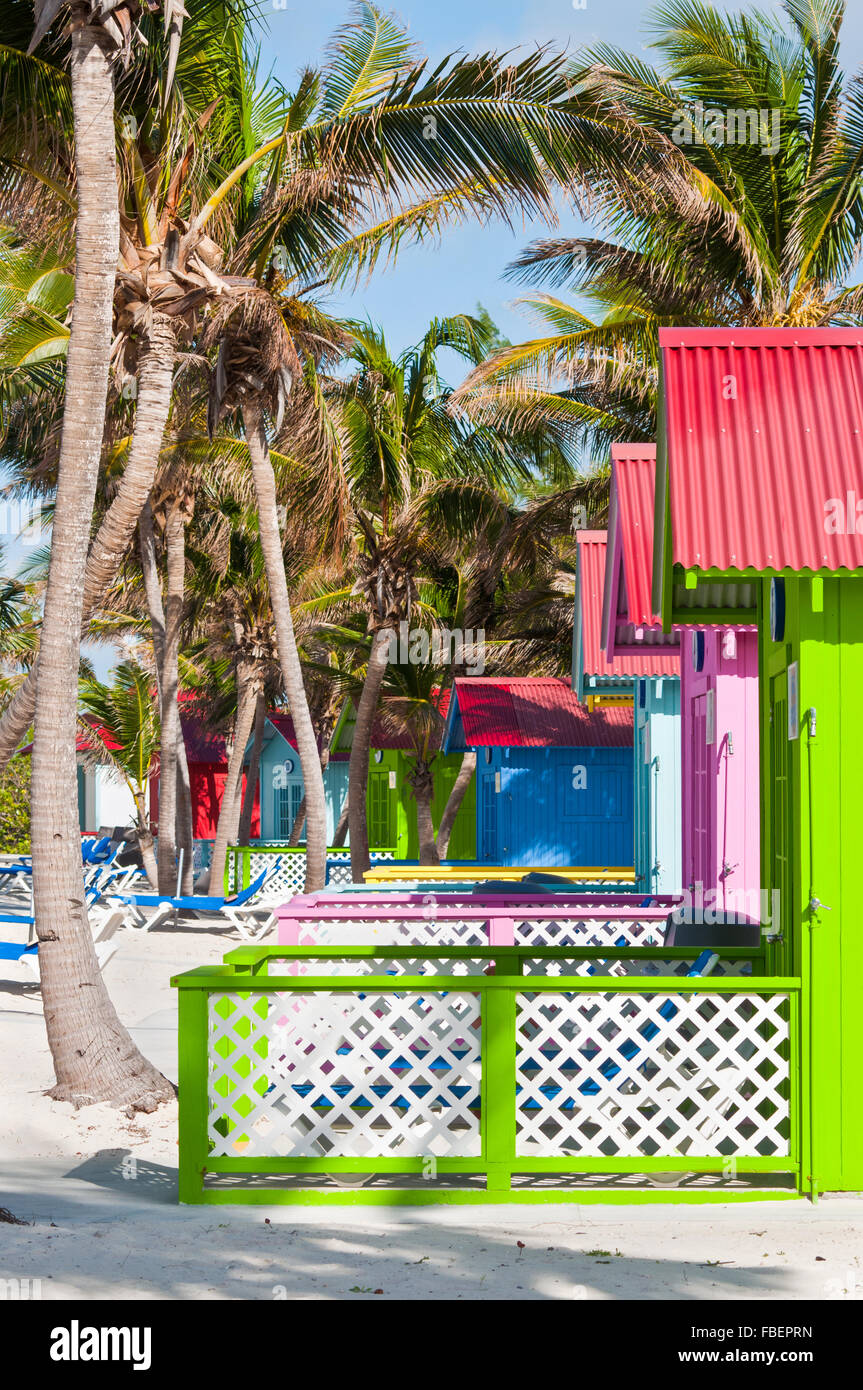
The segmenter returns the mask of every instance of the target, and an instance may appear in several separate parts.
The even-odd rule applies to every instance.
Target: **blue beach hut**
[[[580,703],[565,681],[552,678],[458,678],[454,683],[443,747],[446,753],[477,752],[476,803],[478,861],[485,864],[558,866],[631,866],[633,862],[633,721],[631,705],[590,710]]]

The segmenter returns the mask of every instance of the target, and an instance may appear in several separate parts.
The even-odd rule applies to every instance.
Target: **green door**
[[[792,826],[791,749],[788,733],[787,673],[783,671],[770,680],[770,696],[771,800],[770,848],[771,888],[778,891],[778,919],[775,911],[770,924],[771,934],[781,934],[784,939],[774,962],[774,969],[779,973],[791,973],[794,957],[793,922]]]
[[[389,772],[385,770],[371,770],[369,776],[369,792],[367,805],[368,817],[368,835],[370,848],[391,848],[395,845],[394,806],[394,797],[389,784]]]

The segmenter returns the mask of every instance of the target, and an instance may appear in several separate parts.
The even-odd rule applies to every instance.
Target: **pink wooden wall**
[[[694,891],[690,886],[700,879],[706,892],[716,890],[716,907],[749,911],[756,916],[760,885],[759,722],[757,633],[751,629],[708,628],[704,631],[705,651],[703,670],[694,672],[691,630],[682,630],[681,675],[683,826],[683,890]],[[705,743],[705,719],[710,691],[713,699],[713,742]],[[753,905],[746,909],[741,894]]]

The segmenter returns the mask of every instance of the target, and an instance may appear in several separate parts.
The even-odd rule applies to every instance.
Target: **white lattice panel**
[[[438,975],[459,976],[485,974],[491,962],[483,959],[446,958],[430,959],[425,956],[399,959],[376,955],[373,959],[353,958],[321,958],[269,957],[270,974],[327,975],[351,976],[364,975],[390,975],[397,976]],[[361,944],[353,940],[352,944]]]
[[[468,993],[344,995],[321,991],[311,994],[213,995],[209,1004],[209,1137],[213,1156],[305,1157],[480,1156],[479,1110],[481,1085],[479,997]]]
[[[251,848],[249,858],[249,882],[253,881],[265,870],[271,867],[275,858],[281,853],[282,861],[278,872],[268,886],[267,896],[275,898],[282,902],[305,891],[306,859],[305,850],[274,846],[268,851],[263,847]],[[327,858],[327,881],[329,887],[352,885],[350,849],[329,851]],[[235,863],[240,862],[233,849],[229,851],[229,892],[237,891]],[[373,860],[393,860],[395,856],[393,851],[374,851]]]
[[[366,921],[318,918],[301,921],[299,945],[374,945],[485,946],[489,944],[486,924],[482,921],[393,919],[376,916]]]
[[[522,994],[518,996],[518,1152],[523,1156],[704,1156],[783,1156],[789,1154],[788,1060],[781,1054],[789,1035],[787,996],[691,994],[654,994]]]
[[[515,942],[519,945],[556,946],[560,945],[603,946],[621,945],[662,946],[665,934],[665,921],[639,920],[636,915],[625,920],[613,919],[581,918],[572,916],[543,919],[524,919],[515,921]]]
[[[596,960],[527,958],[523,963],[523,974],[528,975],[553,976],[567,975],[592,976],[672,976],[687,977],[694,956],[686,960],[664,960],[654,957],[642,960],[635,958],[624,960]],[[743,959],[733,960],[720,959],[710,973],[714,976],[751,976],[751,961]]]

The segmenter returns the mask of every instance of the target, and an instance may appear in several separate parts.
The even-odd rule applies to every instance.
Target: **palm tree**
[[[82,878],[77,807],[76,731],[78,670],[86,558],[104,431],[112,337],[112,311],[120,235],[115,154],[113,63],[129,39],[129,11],[119,23],[106,4],[78,6],[70,38],[70,85],[73,116],[77,206],[75,237],[75,298],[66,361],[66,385],[50,565],[43,612],[32,758],[34,915],[39,943],[44,1014],[56,1075],[55,1099],[106,1099],[150,1108],[173,1093],[169,1082],[141,1055],[117,1017],[101,975],[88,925]],[[55,0],[37,4],[37,26],[30,49],[46,34],[65,6]]]
[[[847,281],[860,253],[863,224],[863,100],[859,78],[845,79],[838,52],[845,0],[783,0],[784,23],[771,14],[721,14],[699,0],[668,0],[653,13],[654,44],[664,61],[661,71],[615,47],[601,46],[581,57],[573,78],[604,107],[637,123],[667,147],[671,161],[684,157],[690,196],[686,201],[660,176],[648,183],[636,161],[628,189],[595,188],[594,218],[609,236],[544,239],[529,246],[508,271],[540,288],[522,304],[542,322],[543,336],[496,352],[468,378],[455,400],[475,418],[503,428],[539,424],[556,430],[570,445],[605,449],[613,438],[650,439],[655,436],[659,326],[676,324],[809,325],[861,322],[863,290]],[[563,287],[585,296],[594,310],[590,316],[553,292]]]
[[[439,753],[444,721],[440,713],[442,669],[428,663],[389,663],[383,688],[383,719],[393,732],[407,735],[411,744],[408,760],[410,764],[407,780],[415,800],[420,864],[439,864],[441,856],[436,837],[432,809],[434,790],[434,763]]]
[[[82,731],[85,741],[102,762],[108,762],[122,777],[132,794],[136,809],[136,830],[145,870],[153,888],[158,886],[158,874],[149,817],[148,801],[150,784],[159,745],[159,719],[152,697],[152,676],[134,662],[123,662],[113,671],[113,684],[109,685],[91,677],[82,681],[80,693],[81,708],[85,716]]]
[[[232,721],[228,767],[210,863],[209,883],[212,890],[223,881],[227,848],[237,843],[242,809],[242,784],[245,755],[260,708],[266,709],[266,697],[278,691],[279,677],[273,618],[262,550],[254,531],[253,519],[230,496],[212,497],[210,518],[190,551],[190,620],[194,641],[189,653],[193,660],[203,660],[219,687],[210,691],[209,702],[219,722]],[[253,803],[257,772],[250,767],[246,783]]]
[[[351,745],[348,810],[353,876],[357,880],[369,865],[365,809],[370,737],[395,633],[418,609],[418,578],[438,565],[450,545],[496,524],[508,505],[496,489],[529,481],[533,459],[520,438],[503,439],[486,430],[463,425],[447,409],[450,391],[439,375],[436,356],[444,347],[475,364],[485,354],[490,330],[476,318],[458,315],[432,323],[420,343],[393,360],[382,333],[369,324],[351,323],[357,369],[350,379],[331,379],[324,388],[335,445],[329,475],[322,478],[317,459],[310,460],[305,483],[305,503],[333,536],[352,535],[357,576],[355,592],[365,612],[369,649]]]

